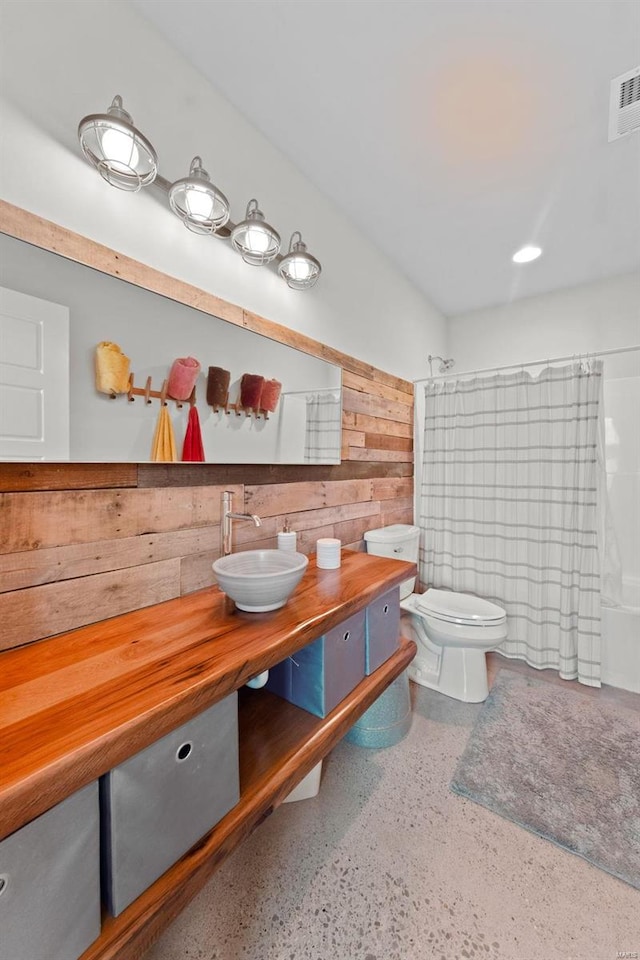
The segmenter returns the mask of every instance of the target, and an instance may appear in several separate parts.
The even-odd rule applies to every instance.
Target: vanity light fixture
[[[158,169],[158,157],[152,144],[135,128],[131,115],[124,109],[121,95],[116,95],[106,113],[89,115],[83,118],[78,127],[78,137],[84,155],[106,181],[121,190],[135,192],[152,183],[168,200],[170,209],[192,233],[230,240],[245,262],[251,265],[264,265],[275,261],[274,268],[291,289],[304,290],[315,285],[322,270],[320,262],[309,253],[299,231],[292,234],[287,255],[280,254],[281,236],[265,219],[256,199],[251,199],[246,208],[245,219],[236,225],[230,218],[230,204],[226,197],[212,182],[198,155],[192,159],[188,176],[172,182],[161,176]]]
[[[116,94],[106,114],[91,114],[82,119],[78,128],[78,137],[85,156],[98,170],[103,178],[112,185],[125,191],[136,192],[142,187],[152,183],[156,177],[158,168],[157,154],[152,145],[135,127],[131,116],[123,107],[122,98]]]
[[[204,235],[214,233],[228,222],[230,214],[229,202],[223,193],[214,186],[207,172],[203,167],[201,157],[195,156],[191,163],[189,176],[174,182],[169,189],[169,203],[172,210],[182,221],[189,230],[195,233]]]
[[[300,290],[307,289],[313,286],[317,281],[322,269],[319,261],[307,252],[307,246],[302,240],[301,232],[297,231],[291,235],[288,254],[280,261],[278,272],[290,288]]]
[[[526,245],[520,249],[513,255],[512,260],[513,262],[518,264],[531,262],[541,256],[542,250],[540,247],[532,245]]]
[[[257,199],[252,199],[248,203],[244,220],[234,227],[231,234],[231,241],[235,249],[239,252],[246,263],[253,265],[263,265],[274,259],[279,253],[281,242],[280,237],[276,230],[265,221],[264,214],[259,210]]]

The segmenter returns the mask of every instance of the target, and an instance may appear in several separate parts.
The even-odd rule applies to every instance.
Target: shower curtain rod
[[[630,346],[599,351],[586,351],[582,353],[574,354],[568,356],[551,358],[528,362],[516,363],[490,368],[485,368],[461,372],[457,374],[445,373],[412,381],[416,385],[442,379],[455,379],[459,377],[498,372],[513,369],[520,369],[524,367],[536,366],[580,359],[589,357],[596,358],[640,350],[640,344]]]

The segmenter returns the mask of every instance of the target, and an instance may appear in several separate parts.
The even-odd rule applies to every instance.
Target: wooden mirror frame
[[[380,387],[388,395],[399,393],[405,403],[413,403],[413,384],[283,325],[254,313],[46,219],[0,199],[0,232],[228,322],[341,367],[343,372],[343,392],[360,391],[369,381],[375,394]],[[412,475],[412,464],[408,463],[345,460],[343,443],[343,462],[338,465],[285,465],[217,464],[41,463],[5,462],[0,464],[0,491],[39,489],[63,489],[108,486],[139,486],[142,473],[144,485],[184,486],[220,482],[279,482]],[[343,411],[343,434],[348,424]]]

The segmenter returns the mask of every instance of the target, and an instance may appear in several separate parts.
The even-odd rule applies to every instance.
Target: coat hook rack
[[[131,373],[129,379],[129,387],[127,395],[129,401],[134,402],[136,396],[144,397],[145,403],[152,404],[152,398],[159,399],[165,407],[169,400],[173,400],[178,408],[183,408],[183,402],[170,397],[167,392],[168,383],[168,379],[164,380],[160,391],[152,389],[152,378],[147,376],[144,388],[135,386],[134,381],[134,374]],[[188,401],[190,407],[194,406],[196,402],[196,388],[194,387]]]
[[[269,419],[268,412],[260,408],[245,407],[238,401],[231,404],[227,403],[224,409],[226,414],[230,415],[231,411],[235,411],[236,416],[241,417],[243,412],[247,418],[253,415],[257,419],[264,417],[265,421]]]

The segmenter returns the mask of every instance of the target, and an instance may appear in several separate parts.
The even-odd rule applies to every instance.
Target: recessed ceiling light
[[[542,253],[542,249],[539,247],[531,245],[526,245],[515,253],[512,258],[513,262],[518,263],[525,263],[530,262],[538,258]]]

